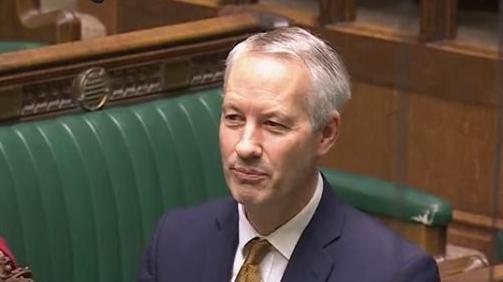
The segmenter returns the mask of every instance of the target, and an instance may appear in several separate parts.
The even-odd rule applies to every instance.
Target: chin
[[[257,205],[261,203],[262,202],[261,197],[262,199],[260,191],[255,188],[251,187],[244,187],[236,185],[234,187],[230,188],[231,192],[232,195],[235,200],[243,205],[247,206],[248,205]]]

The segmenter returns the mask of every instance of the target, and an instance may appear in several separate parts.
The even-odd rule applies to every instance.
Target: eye
[[[224,116],[226,120],[231,121],[236,121],[240,120],[240,116],[236,114],[227,114]]]
[[[282,124],[275,121],[269,120],[268,120],[264,122],[264,124],[270,127],[277,129],[287,129],[285,128],[287,127]]]
[[[243,118],[241,115],[237,114],[224,114],[224,123],[228,126],[238,126],[242,124],[243,122]]]

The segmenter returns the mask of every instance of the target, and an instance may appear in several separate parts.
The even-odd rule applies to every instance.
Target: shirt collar
[[[243,206],[238,203],[239,225],[239,237],[238,250],[243,250],[243,248],[247,242],[256,237],[262,237],[268,240],[277,251],[288,260],[289,260],[298,241],[303,231],[311,219],[321,199],[323,188],[323,180],[319,172],[315,191],[306,206],[296,215],[286,223],[267,236],[262,236],[255,230],[246,217]]]

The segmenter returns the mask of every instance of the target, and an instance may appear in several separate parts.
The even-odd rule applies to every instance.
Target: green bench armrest
[[[452,215],[452,208],[449,202],[427,193],[420,191],[409,186],[404,186],[378,179],[341,171],[330,169],[321,169],[324,175],[340,197],[344,199],[353,206],[368,213],[420,223],[429,226],[445,226],[451,221]]]

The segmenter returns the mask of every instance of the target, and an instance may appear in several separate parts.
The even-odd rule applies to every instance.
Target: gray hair
[[[224,79],[224,87],[226,86],[229,74],[233,64],[242,54],[252,52],[256,53],[284,55],[299,59],[304,63],[311,75],[311,90],[307,98],[311,123],[315,131],[323,128],[330,118],[334,111],[340,112],[346,101],[350,99],[351,95],[349,76],[338,54],[326,43],[317,37],[305,30],[297,27],[289,27],[285,28],[279,28],[268,32],[260,33],[251,36],[234,47],[227,57]]]

